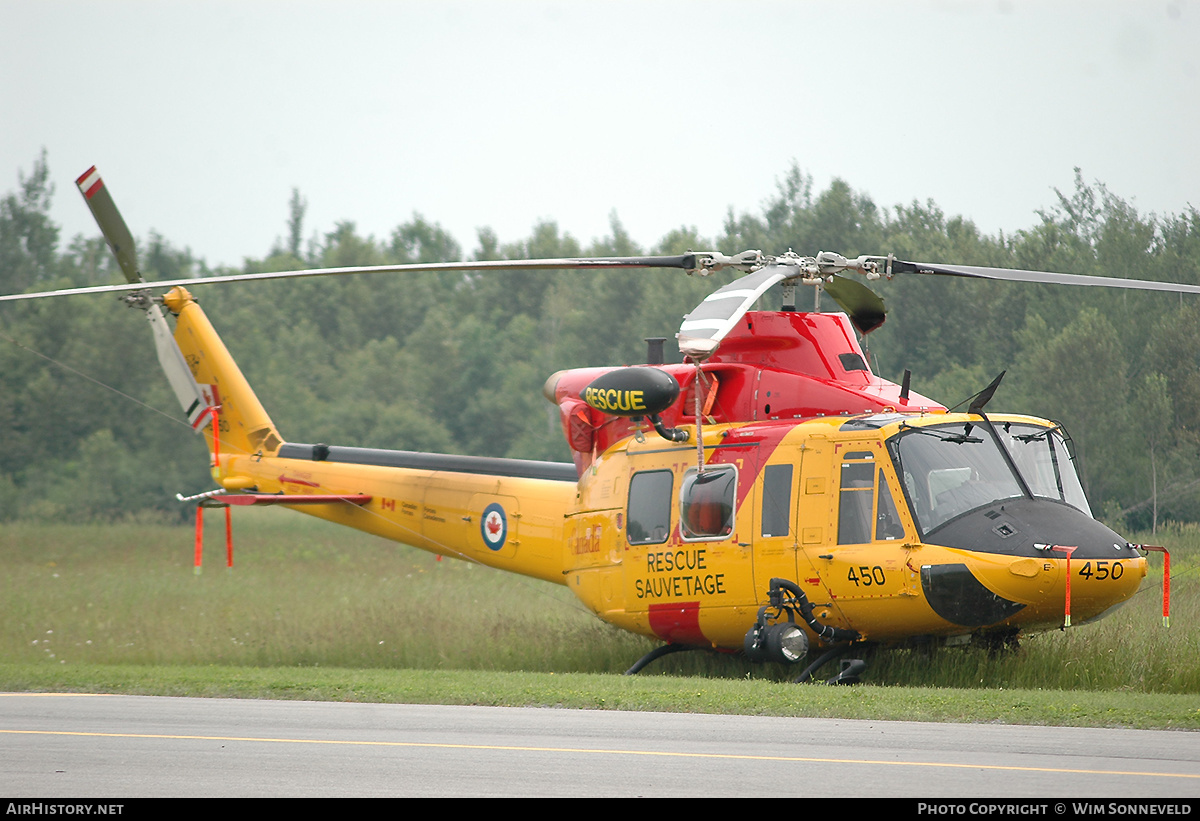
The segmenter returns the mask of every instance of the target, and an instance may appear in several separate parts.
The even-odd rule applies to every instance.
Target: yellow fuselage
[[[706,468],[728,464],[738,473],[735,524],[728,534],[686,539],[680,526],[680,489],[684,476],[697,467],[695,445],[669,443],[651,434],[640,443],[631,437],[599,457],[576,485],[569,482],[241,455],[223,456],[222,473],[237,487],[251,482],[260,492],[370,494],[373,499],[363,506],[344,504],[297,507],[303,512],[438,553],[566,585],[598,616],[619,627],[672,642],[738,649],[775,576],[796,582],[806,592],[821,623],[859,631],[865,640],[889,642],[920,636],[964,635],[982,627],[1032,630],[1058,627],[1065,621],[1067,553],[1048,549],[1036,555],[1012,555],[922,541],[883,441],[895,430],[842,432],[843,419],[824,419],[784,425],[713,426],[704,430]],[[1079,576],[1086,559],[1072,558],[1071,612],[1076,623],[1098,616],[1133,593],[1147,570],[1144,557],[1123,555],[1091,561],[1091,571]],[[1002,620],[984,625],[949,621],[931,606],[921,570],[960,566],[999,599],[1015,604]],[[670,475],[669,524],[660,538],[632,539],[629,534],[630,490],[637,474]],[[867,538],[847,542],[845,506],[863,511],[861,519],[874,523],[881,518],[879,483],[886,484],[895,499],[898,523],[890,530],[869,529]],[[767,467],[789,467],[787,514],[765,529]],[[843,488],[839,476],[848,464],[870,465],[876,481],[866,488]],[[495,505],[504,513],[504,543],[489,543],[484,515]],[[925,421],[943,423],[956,417],[941,414]]]

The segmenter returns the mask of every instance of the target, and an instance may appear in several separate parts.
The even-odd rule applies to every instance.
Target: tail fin
[[[260,454],[273,455],[282,443],[273,423],[205,314],[186,289],[176,286],[163,299],[163,305],[177,317],[174,339],[191,373],[209,405],[215,407],[216,426],[206,425],[204,432],[213,461],[215,479],[222,479],[218,457]]]

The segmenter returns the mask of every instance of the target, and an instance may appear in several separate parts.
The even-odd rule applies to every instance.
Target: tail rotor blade
[[[115,205],[96,168],[93,166],[77,179],[76,183],[129,283],[139,283],[144,281],[138,269],[136,248],[133,237]]]
[[[193,377],[159,305],[146,302],[141,305],[151,326],[159,361],[178,400],[194,429],[198,431],[203,428],[204,414],[212,403]],[[129,283],[138,285],[144,281],[138,269],[135,244],[131,233],[116,206],[94,165],[75,181]]]

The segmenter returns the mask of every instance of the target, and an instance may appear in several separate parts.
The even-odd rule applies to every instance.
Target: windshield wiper
[[[941,441],[959,444],[970,443],[982,443],[984,440],[982,438],[970,436],[971,425],[968,422],[962,434],[949,434],[943,435],[936,431],[918,427],[911,426],[904,422],[899,429],[920,433],[926,435],[933,436]]]
[[[1049,434],[1062,429],[1062,425],[1056,425],[1055,427],[1042,430],[1036,433],[1025,434],[1021,435],[1012,435],[1012,439],[1026,443],[1037,441],[1045,441]]]

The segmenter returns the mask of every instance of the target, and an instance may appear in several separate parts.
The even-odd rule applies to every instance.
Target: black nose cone
[[[1106,526],[1070,505],[1042,499],[1014,499],[984,507],[954,519],[927,534],[924,542],[974,551],[1021,557],[1043,557],[1065,558],[1065,553],[1047,550],[1049,545],[1077,547],[1072,559],[1104,559],[1109,560],[1138,558],[1138,553],[1123,538]]]

